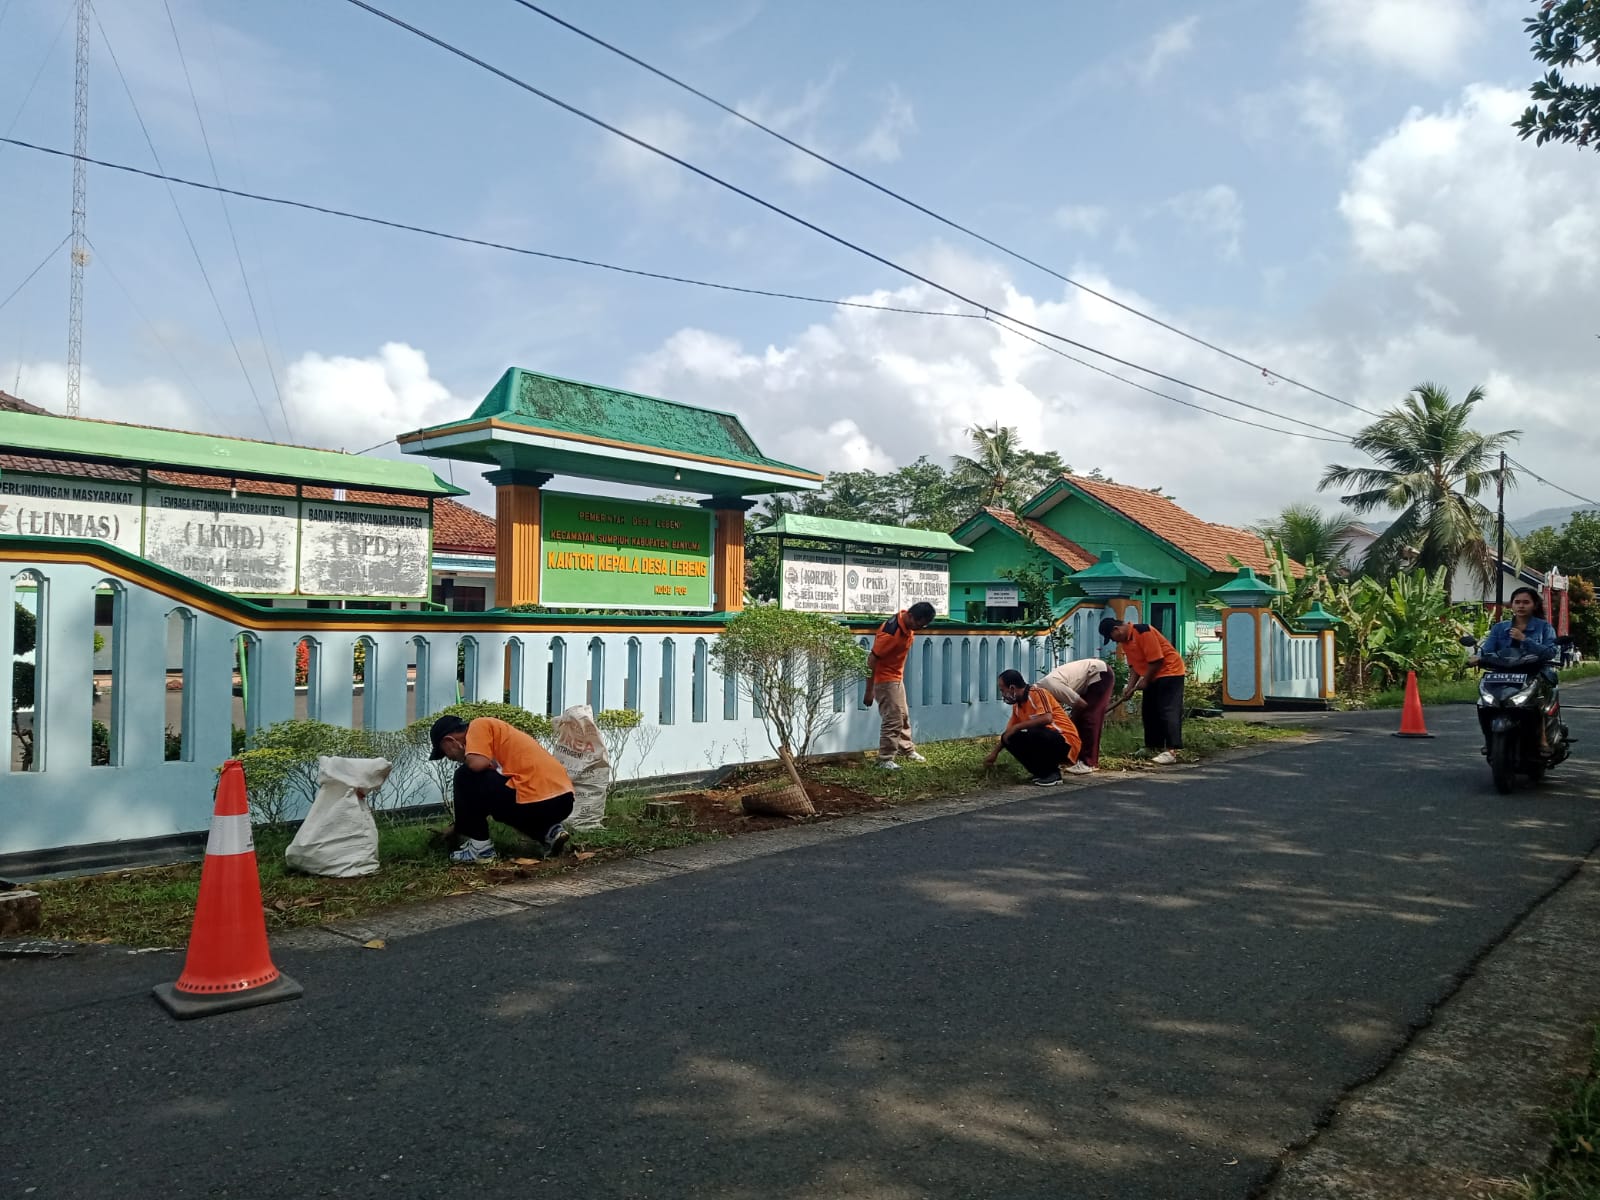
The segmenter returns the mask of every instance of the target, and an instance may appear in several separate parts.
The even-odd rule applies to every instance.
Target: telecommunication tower
[[[76,42],[74,108],[74,150],[70,252],[70,281],[66,412],[68,416],[77,417],[80,413],[84,270],[89,258],[85,229],[86,207],[86,168],[88,112],[88,83],[91,9],[90,0],[76,0]]]

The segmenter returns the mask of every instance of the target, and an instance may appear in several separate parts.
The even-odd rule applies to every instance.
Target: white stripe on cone
[[[214,816],[210,829],[206,849],[207,856],[235,855],[254,852],[251,822],[248,814]]]

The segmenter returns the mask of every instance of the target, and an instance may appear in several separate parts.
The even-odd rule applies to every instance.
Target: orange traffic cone
[[[184,1019],[296,998],[304,992],[300,985],[277,970],[270,958],[242,764],[235,759],[224,764],[216,795],[214,814],[208,839],[197,906],[183,972],[176,983],[156,986],[152,994],[175,1017]]]
[[[1426,729],[1415,671],[1408,672],[1402,715],[1401,727],[1393,736],[1404,738],[1429,738],[1434,737]]]

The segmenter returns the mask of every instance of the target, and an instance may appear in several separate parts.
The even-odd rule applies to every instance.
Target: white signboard
[[[901,558],[899,566],[900,592],[900,607],[909,609],[914,603],[925,602],[932,604],[939,617],[949,616],[949,571],[947,563]]]
[[[899,559],[846,554],[844,563],[845,585],[844,610],[851,613],[892,615],[900,609]]]
[[[306,501],[302,505],[299,561],[301,593],[322,596],[424,597],[430,593],[430,541],[427,509],[382,507]]]
[[[142,506],[139,485],[82,478],[23,474],[7,472],[0,476],[0,534],[97,539],[138,555],[141,548]]]
[[[845,583],[845,559],[843,554],[795,550],[787,548],[783,549],[780,573],[780,608],[823,613],[844,613]]]
[[[203,492],[150,487],[146,496],[145,558],[217,589],[240,593],[291,594],[294,590],[298,524],[297,503],[294,499],[240,493],[236,498],[225,492]]]
[[[1005,608],[1018,607],[1020,603],[1019,589],[1014,586],[990,586],[986,588],[985,606],[995,608]]]

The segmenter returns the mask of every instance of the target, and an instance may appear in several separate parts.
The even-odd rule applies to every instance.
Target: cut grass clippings
[[[449,867],[430,827],[414,824],[393,825],[379,818],[379,872],[347,880],[290,873],[282,857],[292,834],[284,830],[257,829],[256,852],[269,933],[367,915],[394,906],[477,890],[500,881],[479,867]],[[187,941],[200,882],[201,862],[36,883],[43,900],[42,937],[147,947],[183,945]],[[896,805],[961,795],[986,787],[1027,782],[1027,776],[1007,754],[991,771],[982,766],[995,737],[924,745],[928,762],[885,772],[871,758],[807,767],[809,777]],[[725,834],[646,818],[647,795],[621,789],[608,802],[608,828],[574,832],[573,848],[585,858],[615,859],[716,838]],[[1186,721],[1183,760],[1192,761],[1251,744],[1294,734],[1295,730],[1223,720]],[[533,846],[497,822],[491,828],[503,869],[509,864],[530,873],[569,871],[583,862],[571,856],[544,864],[535,860]],[[1107,723],[1102,742],[1102,771],[1143,767],[1133,754],[1142,741],[1138,724],[1124,720]]]
[[[1480,692],[1476,674],[1460,680],[1437,680],[1419,679],[1419,692],[1423,705],[1475,703]],[[1571,684],[1582,680],[1600,677],[1600,663],[1587,662],[1559,671],[1562,684]],[[1376,693],[1369,702],[1370,708],[1399,708],[1403,706],[1405,691],[1403,687]]]

